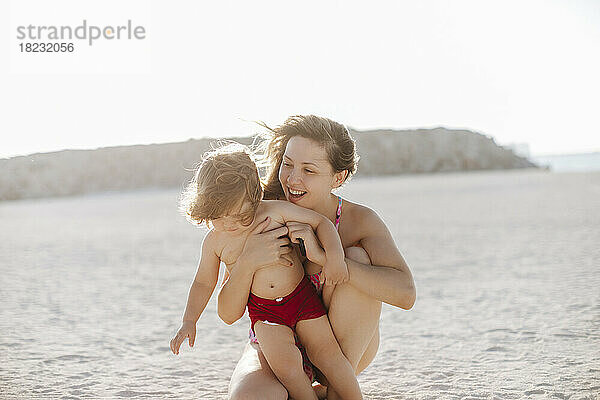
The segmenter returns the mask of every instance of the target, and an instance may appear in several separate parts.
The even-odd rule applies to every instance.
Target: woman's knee
[[[286,390],[273,373],[257,345],[248,344],[245,349],[241,359],[234,370],[229,387],[229,399],[234,400],[257,400],[262,399],[287,400],[288,394]]]
[[[379,347],[380,341],[380,335],[379,328],[378,326],[373,336],[361,358],[356,368],[357,376],[361,372],[368,366],[369,366],[375,357],[377,353]]]
[[[369,256],[367,252],[361,247],[358,247],[354,246],[352,247],[348,247],[344,249],[345,251],[345,256],[350,259],[359,262],[363,264],[371,264],[371,261]]]
[[[268,390],[265,388],[257,388],[251,392],[244,392],[240,391],[230,394],[229,400],[288,400],[288,394],[282,385],[279,389],[275,390]]]
[[[349,283],[346,283],[341,285],[337,285],[333,293],[328,314],[333,331],[342,351],[353,367],[356,370],[378,326],[382,306],[381,302],[358,290]]]
[[[237,385],[229,392],[229,400],[260,400],[264,399],[275,400],[288,400],[288,394],[285,388],[277,381],[266,381],[259,379],[253,379],[250,375],[245,380]]]

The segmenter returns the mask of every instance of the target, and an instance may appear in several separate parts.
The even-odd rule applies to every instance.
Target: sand
[[[359,378],[366,399],[513,399],[532,398],[597,399],[600,389],[600,173],[554,173],[530,170],[355,179],[343,191],[344,196],[369,205],[383,216],[415,276],[419,298],[410,312],[384,305],[381,320],[382,343],[376,359]],[[170,354],[168,343],[179,324],[205,232],[188,224],[176,211],[177,190],[160,190],[0,203],[0,398],[132,398],[225,399],[229,378],[244,345],[249,323],[247,317],[228,327],[216,317],[214,296],[198,324],[198,339],[194,350],[184,344],[180,356]]]

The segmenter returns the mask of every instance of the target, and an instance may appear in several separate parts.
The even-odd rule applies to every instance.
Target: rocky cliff
[[[181,187],[191,176],[191,171],[202,155],[216,139],[191,139],[186,142],[101,148],[94,150],[67,150],[56,152],[35,154],[0,160],[0,200],[76,195],[95,192],[129,190],[144,188]],[[523,168],[536,167],[531,162],[496,144],[492,138],[469,130],[427,129],[396,131],[392,130],[352,131],[360,157],[358,176],[412,173],[424,173],[470,170]],[[239,142],[250,144],[251,138],[234,138]]]

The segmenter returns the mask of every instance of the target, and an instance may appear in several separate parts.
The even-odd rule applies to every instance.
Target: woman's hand
[[[170,347],[174,355],[175,354],[179,354],[179,350],[181,345],[186,338],[188,338],[190,348],[193,347],[195,339],[196,333],[196,324],[191,321],[183,321],[181,328],[179,330],[175,336],[170,342]]]
[[[298,238],[303,239],[306,252],[306,257],[313,263],[323,266],[326,261],[326,256],[311,226],[308,224],[297,222],[289,222],[285,224],[289,230],[289,237],[293,243],[299,243]]]
[[[288,237],[288,228],[284,226],[268,231],[264,231],[272,220],[268,216],[264,221],[257,225],[248,236],[243,249],[235,264],[236,269],[241,264],[256,271],[260,269],[280,265],[288,267],[293,265],[290,253],[292,250],[291,243]]]

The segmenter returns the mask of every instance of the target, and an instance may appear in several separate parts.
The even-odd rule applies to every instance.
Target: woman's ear
[[[337,188],[341,186],[344,182],[348,174],[348,170],[346,170],[335,173],[333,177],[333,188]]]

